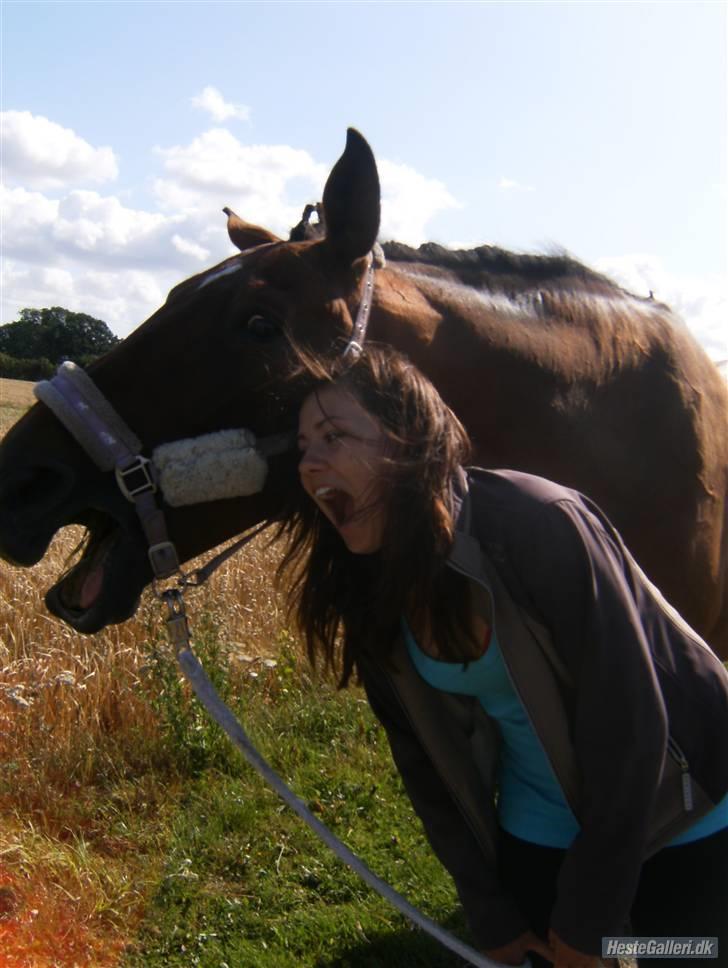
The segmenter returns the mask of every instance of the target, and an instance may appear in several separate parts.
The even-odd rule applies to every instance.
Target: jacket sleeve
[[[512,941],[528,929],[527,923],[498,882],[495,860],[486,856],[450,793],[414,732],[398,698],[383,672],[368,664],[359,667],[371,708],[385,729],[394,761],[414,809],[422,823],[428,840],[437,857],[452,877],[476,944],[482,949],[495,948]]]
[[[633,586],[635,577],[626,560],[627,552],[605,518],[585,503],[567,500],[541,506],[531,520],[520,524],[528,529],[528,542],[518,541],[513,563],[533,604],[552,633],[554,645],[573,677],[572,739],[582,783],[579,833],[564,857],[550,925],[564,941],[583,952],[599,954],[602,936],[624,934],[641,870],[654,798],[663,768],[668,732],[666,711]]]

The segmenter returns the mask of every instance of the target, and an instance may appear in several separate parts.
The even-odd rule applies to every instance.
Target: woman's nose
[[[299,472],[302,473],[319,468],[324,465],[325,461],[323,454],[322,449],[315,444],[309,444],[302,453],[299,463]]]

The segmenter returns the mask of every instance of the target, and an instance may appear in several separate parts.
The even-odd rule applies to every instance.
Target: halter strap
[[[52,410],[102,472],[112,470],[130,456],[140,452],[142,448],[140,440],[127,425],[82,368],[69,361],[62,363],[51,380],[38,383],[34,388],[34,395]]]
[[[368,326],[371,308],[374,285],[375,256],[371,251],[366,259],[368,259],[362,296],[354,323],[351,337],[343,351],[344,358],[350,355],[357,357],[362,352]]]
[[[180,565],[176,549],[169,537],[164,512],[156,500],[157,485],[152,462],[141,454],[141,443],[86,373],[72,362],[64,362],[50,381],[43,381],[34,388],[35,396],[46,404],[102,471],[114,470],[118,486],[126,498],[133,503],[148,544],[148,556],[155,579],[167,578],[179,573]]]

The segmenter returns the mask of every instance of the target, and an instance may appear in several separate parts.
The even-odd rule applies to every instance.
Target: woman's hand
[[[552,958],[555,968],[600,968],[604,965],[608,968],[617,965],[617,961],[612,959],[603,961],[600,957],[586,954],[572,947],[562,940],[554,931],[549,930],[549,939],[553,953]]]
[[[522,965],[530,951],[537,953],[551,962],[555,962],[554,952],[548,944],[540,939],[535,933],[529,930],[511,942],[498,948],[483,950],[486,956],[505,965],[516,966]]]

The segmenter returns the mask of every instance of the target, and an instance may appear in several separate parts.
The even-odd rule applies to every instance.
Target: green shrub
[[[36,381],[47,379],[54,374],[56,367],[46,358],[32,359],[16,358],[0,351],[0,378]]]

